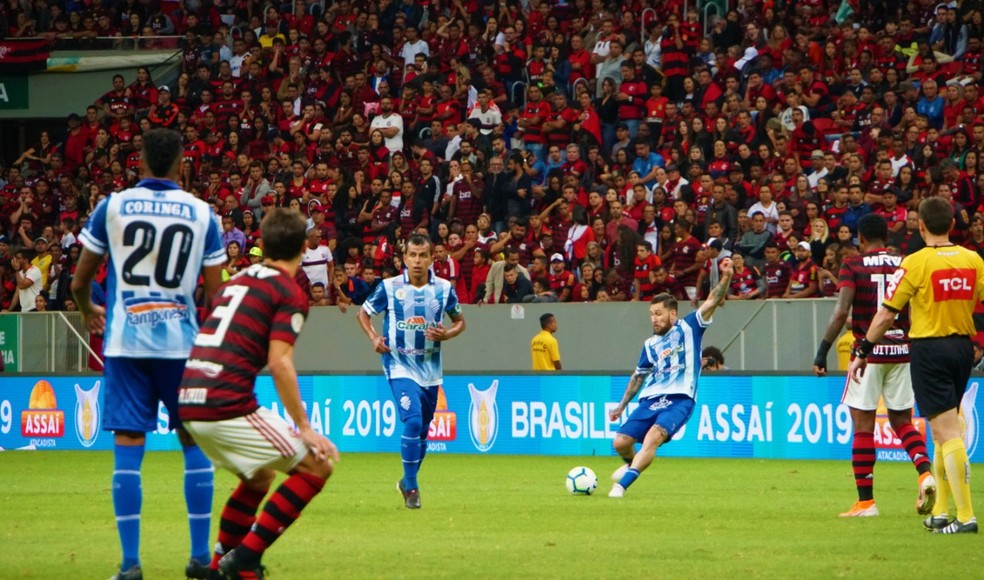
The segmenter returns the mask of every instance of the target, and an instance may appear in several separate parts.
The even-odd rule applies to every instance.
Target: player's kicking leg
[[[694,400],[685,395],[665,395],[655,399],[647,399],[645,403],[641,402],[620,428],[613,445],[623,459],[629,461],[629,466],[623,470],[617,470],[613,477],[621,471],[619,481],[614,484],[609,497],[622,497],[626,490],[653,461],[658,447],[667,441],[684,425],[691,415],[694,405]],[[634,453],[634,444],[642,439],[642,445],[638,453]]]
[[[635,454],[629,466],[623,474],[619,482],[614,484],[608,496],[618,498],[623,497],[626,490],[653,461],[658,447],[668,439],[666,429],[655,423],[646,434],[639,452]]]

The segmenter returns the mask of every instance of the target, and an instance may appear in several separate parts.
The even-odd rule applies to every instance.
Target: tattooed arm
[[[733,275],[733,265],[730,258],[725,258],[720,261],[719,266],[721,277],[717,285],[710,291],[710,295],[700,307],[699,312],[702,319],[707,320],[711,319],[716,308],[724,303]]]
[[[628,405],[639,391],[647,375],[646,373],[637,373],[633,374],[626,389],[622,399],[617,408],[613,409],[609,414],[610,421],[614,422],[619,419]]]

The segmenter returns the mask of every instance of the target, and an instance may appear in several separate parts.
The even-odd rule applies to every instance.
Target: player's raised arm
[[[838,294],[838,299],[830,318],[813,363],[813,371],[818,376],[825,376],[827,372],[827,358],[830,349],[847,320],[852,306],[855,294],[855,287],[847,285],[842,287]]]
[[[734,272],[732,260],[729,258],[724,258],[720,261],[719,266],[721,277],[718,283],[710,292],[709,296],[699,308],[699,312],[702,319],[706,321],[711,319],[716,308],[724,303]]]

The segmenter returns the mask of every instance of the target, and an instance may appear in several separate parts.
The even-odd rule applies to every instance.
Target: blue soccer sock
[[[198,446],[190,446],[183,449],[185,466],[184,487],[190,532],[191,544],[191,557],[202,563],[208,563],[210,559],[209,538],[211,512],[214,487],[214,470],[210,462]]]
[[[420,416],[411,416],[404,423],[404,430],[401,440],[401,451],[404,473],[404,489],[409,490],[418,489],[417,476],[422,458],[421,431],[422,420]]]
[[[626,472],[621,479],[619,483],[623,488],[628,489],[636,480],[639,477],[640,473],[639,471],[635,469],[630,467]]]
[[[140,524],[142,497],[141,476],[140,472],[144,451],[144,445],[133,446],[116,445],[114,449],[114,470],[112,480],[112,494],[115,516],[123,554],[121,570],[126,570],[139,564]]]

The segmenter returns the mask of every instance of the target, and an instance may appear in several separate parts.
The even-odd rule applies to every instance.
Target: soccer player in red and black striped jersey
[[[936,484],[931,473],[931,463],[927,453],[924,435],[915,428],[911,421],[914,398],[909,369],[909,313],[907,309],[899,313],[891,329],[868,356],[869,365],[860,384],[848,377],[842,401],[849,407],[855,430],[852,447],[852,460],[859,500],[842,517],[875,516],[879,513],[873,497],[873,471],[876,455],[874,434],[876,413],[880,398],[884,398],[890,424],[909,455],[919,475],[919,494],[916,507],[919,513],[929,513],[934,504]],[[814,361],[813,370],[819,376],[825,376],[827,355],[851,312],[852,330],[857,342],[865,337],[874,315],[896,281],[895,273],[903,257],[885,248],[889,229],[886,220],[876,214],[868,214],[857,221],[862,254],[845,259],[840,271],[837,303]]]
[[[278,207],[267,214],[261,225],[265,260],[242,271],[220,288],[213,308],[194,343],[179,392],[179,413],[187,430],[214,464],[234,473],[242,480],[222,511],[218,543],[210,568],[230,578],[263,578],[262,554],[299,517],[301,511],[323,488],[339,455],[331,441],[312,430],[301,402],[293,359],[293,347],[308,312],[308,299],[292,279],[298,271],[306,238],[306,222],[300,214]],[[254,390],[256,375],[268,365],[282,403],[296,426],[296,432],[276,413],[258,405]],[[258,518],[256,514],[274,479],[276,470],[289,475],[271,497]]]

